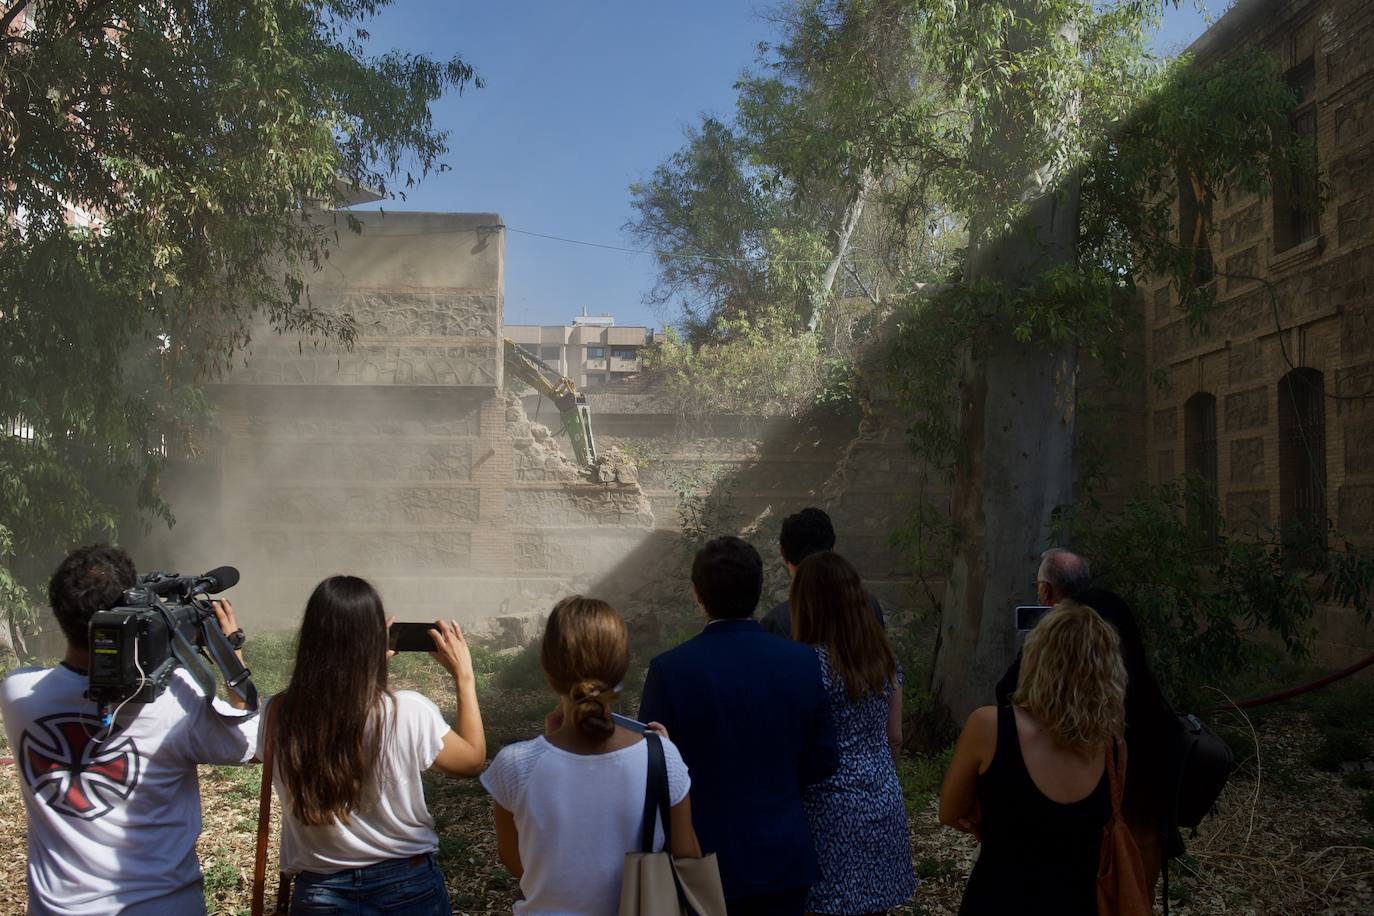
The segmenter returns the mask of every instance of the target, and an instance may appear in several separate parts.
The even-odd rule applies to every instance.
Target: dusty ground
[[[1374,788],[1361,773],[1324,772],[1312,766],[1312,752],[1325,740],[1305,707],[1291,707],[1267,713],[1251,725],[1236,716],[1226,732],[1235,744],[1249,739],[1250,748],[1218,811],[1191,844],[1190,857],[1176,866],[1173,912],[1185,916],[1201,914],[1374,914],[1374,824],[1368,820]],[[435,778],[427,780],[427,796],[441,836],[440,856],[457,913],[508,913],[519,887],[497,862],[487,800],[477,781]],[[247,914],[259,783],[257,768],[206,767],[201,769],[205,824],[200,846],[210,912],[220,914]],[[922,883],[915,899],[901,913],[954,914],[977,847],[971,839],[940,827],[935,818],[933,791],[941,768],[940,760],[907,762],[902,771],[911,808],[910,829],[913,859]],[[489,675],[483,678],[482,699],[492,750],[535,733],[552,701],[524,675],[522,686],[497,686]],[[14,770],[5,767],[0,775],[0,914],[24,912],[25,826]],[[441,682],[422,659],[403,667],[398,686],[420,687],[445,706]]]

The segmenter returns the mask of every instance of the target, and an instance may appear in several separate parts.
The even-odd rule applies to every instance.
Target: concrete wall
[[[653,516],[631,473],[609,468],[595,481],[567,462],[546,430],[532,425],[502,387],[503,237],[495,214],[361,214],[363,234],[344,231],[324,271],[312,278],[309,294],[314,306],[355,316],[360,336],[352,349],[260,334],[243,364],[212,389],[220,428],[197,461],[176,463],[164,483],[180,522],[171,532],[156,531],[135,548],[142,565],[189,571],[229,563],[241,568],[244,583],[233,593],[246,620],[258,626],[292,626],[317,581],[335,572],[361,575],[377,583],[392,614],[415,621],[449,615],[484,632],[519,639],[525,625],[570,591],[590,589],[650,532]]]

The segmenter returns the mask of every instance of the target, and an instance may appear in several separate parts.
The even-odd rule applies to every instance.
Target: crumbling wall
[[[405,621],[454,617],[478,634],[506,643],[523,641],[556,600],[571,592],[593,590],[652,529],[655,518],[632,469],[612,453],[588,471],[569,463],[546,427],[528,420],[518,400],[503,391],[500,352],[503,256],[498,217],[488,214],[367,214],[362,236],[346,235],[310,294],[315,307],[353,314],[360,335],[353,348],[261,336],[241,366],[212,388],[219,424],[195,460],[173,462],[163,484],[180,522],[170,531],[156,530],[133,546],[141,567],[191,571],[228,563],[241,568],[242,584],[231,593],[244,620],[254,626],[289,627],[297,621],[312,587],[329,574],[346,573],[366,577],[379,587],[389,612]]]
[[[627,568],[601,587],[609,594],[623,595],[627,614],[662,608],[691,608],[690,557],[700,539],[722,533],[738,533],[753,541],[765,561],[765,608],[785,597],[788,581],[776,541],[783,518],[807,506],[818,506],[830,513],[837,532],[837,550],[850,558],[899,625],[927,601],[908,551],[892,540],[921,496],[916,461],[905,441],[906,421],[886,403],[870,405],[865,412],[826,413],[804,418],[715,417],[707,428],[684,426],[650,394],[589,394],[598,448],[615,448],[639,463],[639,481],[652,507],[656,532],[638,556],[638,581]],[[527,411],[539,410],[538,398],[525,398]],[[940,494],[926,493],[925,498],[939,502]]]

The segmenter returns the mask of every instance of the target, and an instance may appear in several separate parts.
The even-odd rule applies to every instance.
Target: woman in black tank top
[[[975,709],[961,736],[941,790],[941,822],[979,835],[982,847],[965,892],[960,914],[1030,914],[1034,916],[1093,916],[1096,912],[1096,875],[1103,830],[1111,814],[1109,782],[1105,769],[1105,747],[1124,730],[1125,675],[1115,632],[1092,608],[1067,602],[1046,616],[1027,638],[1018,688],[1009,706]],[[1076,800],[1058,801],[1043,793],[1028,769],[1017,722],[1018,710],[1029,734],[1036,735],[1038,772],[1057,797],[1069,795]]]

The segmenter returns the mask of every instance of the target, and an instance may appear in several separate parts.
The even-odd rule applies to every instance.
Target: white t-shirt
[[[0,709],[19,776],[28,822],[28,907],[34,916],[82,916],[120,912],[142,916],[179,916],[205,912],[196,842],[201,830],[201,804],[196,764],[236,764],[252,759],[259,717],[243,714],[216,700],[216,707],[235,718],[226,720],[210,709],[199,686],[185,669],[176,669],[165,692],[150,704],[128,704],[120,713],[111,734],[106,738],[93,703],[84,698],[88,677],[64,666],[46,669],[28,668],[12,671],[0,685]]]
[[[435,851],[438,844],[433,822],[425,801],[420,775],[432,765],[443,746],[444,735],[451,730],[434,703],[417,692],[403,690],[394,692],[394,702],[383,702],[384,734],[380,766],[374,773],[374,790],[364,808],[350,813],[348,825],[337,822],[324,826],[304,826],[291,812],[290,802],[280,767],[274,765],[273,781],[282,809],[281,869],[294,874],[304,871],[326,874]]]
[[[644,741],[601,755],[580,755],[557,748],[542,737],[504,747],[480,779],[495,801],[513,814],[519,837],[519,851],[524,870],[520,885],[525,899],[514,904],[514,913],[613,916],[618,912],[625,853],[638,850],[647,778],[647,745]],[[691,786],[687,768],[676,746],[663,739],[671,805],[676,805],[686,797]],[[655,848],[662,849],[663,836],[661,823],[656,831]]]

